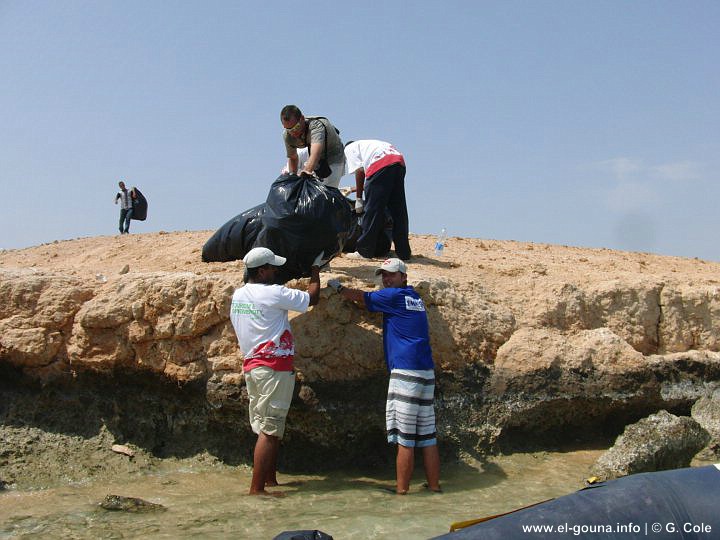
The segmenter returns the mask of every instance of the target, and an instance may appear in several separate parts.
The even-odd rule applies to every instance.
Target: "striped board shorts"
[[[391,371],[386,406],[386,426],[388,442],[392,444],[399,444],[406,447],[425,447],[437,444],[434,407],[434,395],[435,379],[433,370],[409,370],[395,369]]]

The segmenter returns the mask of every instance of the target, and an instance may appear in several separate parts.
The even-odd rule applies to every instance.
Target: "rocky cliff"
[[[626,424],[661,409],[687,414],[699,395],[720,384],[720,264],[693,259],[504,241],[450,238],[444,258],[433,258],[431,237],[413,236],[409,278],[428,306],[438,383],[436,403],[443,455],[475,454],[501,447],[523,447],[617,435]],[[201,263],[200,250],[211,232],[201,231],[78,239],[0,253],[0,421],[6,426],[38,428],[86,438],[108,430],[115,442],[135,444],[159,456],[184,455],[207,451],[229,462],[248,462],[253,439],[248,427],[240,356],[228,317],[231,292],[242,283],[242,263]],[[386,375],[382,355],[380,318],[342,300],[326,287],[319,305],[292,320],[297,346],[297,386],[283,456],[287,465],[302,467],[371,463],[389,458],[383,434]],[[349,286],[369,289],[379,287],[372,262],[335,258],[321,281],[336,277]],[[302,289],[308,282],[301,280],[287,284]]]

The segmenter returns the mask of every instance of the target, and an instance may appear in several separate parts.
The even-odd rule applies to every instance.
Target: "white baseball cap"
[[[393,272],[400,272],[407,275],[407,268],[405,263],[401,260],[397,258],[389,258],[384,261],[379,268],[375,271],[375,275],[379,275],[382,271]]]
[[[243,259],[243,262],[247,268],[254,268],[269,264],[275,266],[281,266],[285,264],[286,258],[274,254],[270,249],[263,247],[257,247],[250,250]]]

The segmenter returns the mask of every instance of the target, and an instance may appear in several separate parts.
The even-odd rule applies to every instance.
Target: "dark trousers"
[[[130,222],[132,218],[133,214],[133,207],[128,209],[121,209],[120,212],[119,229],[120,233],[129,233]]]
[[[397,257],[404,260],[410,259],[411,251],[408,238],[409,232],[409,224],[404,187],[406,168],[399,164],[393,164],[380,170],[367,180],[364,191],[365,207],[365,213],[362,220],[362,227],[363,231],[357,242],[357,251],[365,257],[371,258],[382,254],[375,253],[378,245],[382,243],[381,237],[384,233],[386,208],[393,220],[392,237]]]

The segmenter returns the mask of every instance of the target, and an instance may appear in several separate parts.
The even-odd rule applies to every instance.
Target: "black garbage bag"
[[[133,213],[131,219],[136,220],[143,221],[147,219],[148,204],[146,198],[137,187],[133,187],[136,197],[133,201]]]
[[[242,259],[252,247],[267,247],[277,254],[287,258],[287,262],[278,274],[277,283],[284,283],[291,279],[309,276],[312,262],[322,250],[325,254],[325,258],[330,259],[342,251],[345,243],[358,235],[358,221],[351,202],[342,196],[338,189],[326,186],[314,178],[291,175],[282,175],[272,184],[266,202],[237,215],[222,226],[205,244],[202,251],[202,261],[207,262],[224,262]]]
[[[351,232],[344,242],[342,251],[347,253],[356,251],[356,243],[361,234],[362,230],[361,226],[362,224],[362,216],[356,213],[354,209],[355,201],[348,198],[349,197],[344,197],[344,199],[351,211],[351,215],[352,223]]]
[[[267,206],[262,203],[234,217],[217,230],[205,244],[202,251],[202,261],[207,262],[224,262],[242,259],[248,251],[252,249],[262,226],[262,217]]]
[[[385,226],[381,234],[376,240],[376,245],[375,252],[371,255],[378,258],[386,257],[391,248],[392,240],[393,219],[388,210],[386,208],[385,213]],[[346,200],[352,209],[354,225],[351,234],[346,241],[343,247],[343,252],[353,252],[357,250],[357,243],[362,233],[362,227],[364,215],[355,213],[354,208],[354,201],[346,198]]]
[[[278,255],[285,257],[287,261],[278,274],[278,283],[284,283],[291,279],[309,276],[312,263],[319,252],[324,252],[325,258],[330,259],[342,251],[345,241],[353,235],[357,222],[354,218],[351,206],[337,188],[330,187],[311,177],[291,175],[281,175],[272,185],[266,201],[266,209],[262,217],[262,227],[257,237],[254,247],[267,247]]]

